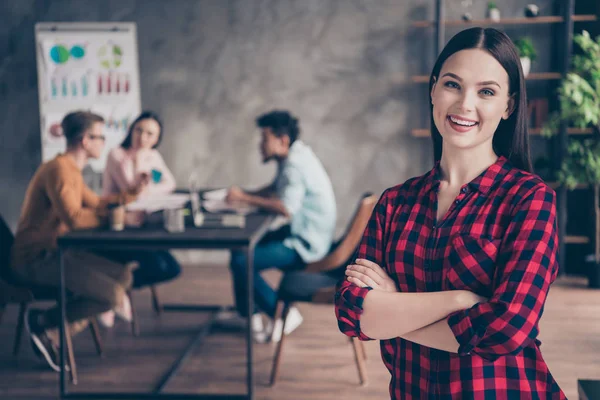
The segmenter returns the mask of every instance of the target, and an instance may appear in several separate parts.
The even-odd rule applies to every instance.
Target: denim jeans
[[[262,311],[274,318],[277,302],[277,292],[264,280],[260,274],[261,271],[271,268],[277,268],[284,272],[302,268],[304,264],[296,251],[283,245],[283,236],[280,231],[269,234],[256,245],[254,252],[254,282],[255,312]],[[237,251],[232,251],[230,264],[233,280],[233,286],[236,306],[238,313],[242,316],[246,317],[248,313],[247,300],[247,257],[243,252]]]
[[[171,280],[178,276],[181,271],[181,267],[175,258],[167,251],[141,251],[102,251],[101,254],[106,257],[113,260],[124,263],[132,261],[139,261],[139,267],[133,271],[133,288],[139,288]]]

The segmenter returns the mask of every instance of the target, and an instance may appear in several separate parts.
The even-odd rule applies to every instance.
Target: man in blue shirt
[[[306,264],[322,259],[329,251],[334,235],[336,220],[336,202],[331,182],[322,164],[311,149],[298,138],[300,131],[297,119],[287,111],[275,110],[258,117],[256,122],[261,131],[262,139],[260,147],[264,163],[274,160],[278,166],[276,178],[272,184],[256,192],[246,192],[237,187],[230,188],[227,197],[228,202],[241,202],[262,208],[285,217],[289,220],[289,224],[278,230],[268,233],[255,248],[254,259],[254,270],[255,300],[257,309],[274,318],[277,302],[277,294],[260,275],[260,271],[270,268],[277,268],[283,271],[301,268]],[[247,312],[246,275],[247,277],[246,258],[243,253],[233,251],[231,259],[231,268],[233,276],[237,311],[242,316],[246,316]],[[302,318],[297,309],[291,308],[285,333],[288,334],[300,325]],[[260,331],[260,314],[254,314],[252,323],[256,331]],[[278,329],[274,330],[273,340],[279,340]],[[261,342],[260,334],[254,336]]]

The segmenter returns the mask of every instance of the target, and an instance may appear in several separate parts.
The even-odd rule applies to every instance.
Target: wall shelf
[[[582,128],[569,128],[566,132],[570,135],[586,135],[593,134],[593,130],[590,128],[580,129]],[[411,132],[411,136],[416,137],[430,137],[430,129],[412,129]],[[529,131],[530,135],[541,135],[541,128],[530,128]]]
[[[591,4],[600,1],[598,0],[584,2],[587,8],[581,8],[581,14],[575,14],[575,0],[558,0],[552,1],[558,14],[549,16],[505,18],[495,21],[488,18],[466,21],[458,19],[446,18],[446,0],[430,0],[434,5],[435,14],[431,20],[419,20],[411,23],[411,27],[418,29],[424,28],[430,30],[426,35],[416,34],[425,43],[432,40],[433,59],[437,58],[448,41],[447,34],[471,27],[477,26],[516,30],[525,33],[536,27],[545,29],[539,32],[551,31],[550,48],[552,55],[549,65],[542,67],[552,72],[535,72],[528,75],[527,81],[536,81],[538,86],[546,86],[554,92],[561,80],[569,71],[573,49],[573,38],[575,31],[580,31],[584,26],[574,27],[579,24],[600,21],[600,15]],[[567,235],[566,220],[568,212],[566,187],[555,182],[548,183],[557,190],[557,210],[559,245],[559,264],[562,270],[566,264],[566,244],[579,244],[594,243],[595,237]],[[553,156],[560,162],[566,155],[570,135],[582,135],[577,138],[583,138],[594,133],[593,129],[568,128],[559,130],[551,139]],[[392,74],[389,80],[394,85],[404,86],[429,84],[430,75],[420,75]],[[430,137],[430,129],[411,129],[410,136],[420,138]],[[529,128],[530,136],[541,138],[541,128]],[[558,100],[557,95],[548,95],[549,100]],[[596,24],[588,29],[592,31],[596,30]],[[533,88],[533,84],[529,83],[527,89]],[[423,120],[424,126],[429,125]],[[578,189],[585,186],[579,185]],[[591,33],[596,36],[597,32]]]
[[[567,134],[570,135],[588,135],[593,134],[593,129],[591,128],[568,128],[567,130]],[[529,131],[530,135],[541,135],[542,128],[530,128]]]
[[[561,186],[559,182],[549,181],[551,182],[546,182],[549,187],[553,189],[557,189]],[[587,189],[590,187],[589,184],[579,184],[574,188],[577,189]]]
[[[539,80],[559,80],[563,77],[560,73],[550,72],[539,72],[537,73],[530,73],[526,78],[526,80],[532,80],[530,81]],[[429,83],[430,75],[415,75],[410,77],[410,81],[413,83]],[[398,76],[393,78],[394,83],[401,83],[406,81],[405,76]]]
[[[585,236],[566,235],[565,238],[565,243],[570,244],[586,244],[590,243],[590,238],[586,236]]]
[[[539,17],[529,18],[524,17],[518,18],[505,18],[498,21],[493,21],[490,19],[480,19],[468,21],[458,20],[448,20],[443,23],[448,27],[455,26],[463,27],[472,26],[489,26],[494,25],[498,26],[507,25],[518,25],[541,24],[555,24],[564,22],[564,18],[560,16],[537,16]],[[573,15],[573,22],[590,22],[597,21],[597,15]],[[435,21],[414,21],[411,25],[416,28],[426,28],[435,26]]]

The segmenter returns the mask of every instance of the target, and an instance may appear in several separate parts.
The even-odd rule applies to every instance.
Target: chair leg
[[[273,324],[275,325],[278,320],[282,318],[282,316],[284,309],[285,303],[282,301],[278,301],[276,308],[275,314],[273,320]],[[273,329],[269,338],[268,337],[268,342],[272,342],[272,338],[274,333],[274,329]]]
[[[96,349],[97,352],[99,356],[103,356],[103,345],[97,321],[94,317],[91,317],[89,323],[89,328],[93,338]]]
[[[139,335],[139,322],[137,316],[136,308],[135,307],[133,298],[132,293],[128,290],[127,295],[129,298],[131,306],[132,316],[131,326],[132,330],[132,335],[136,337],[140,336]]]
[[[352,337],[350,339],[354,352],[355,359],[358,371],[359,379],[361,386],[366,386],[368,383],[366,368],[365,362],[362,356],[358,338]]]
[[[75,385],[77,385],[78,381],[77,373],[72,341],[71,334],[68,323],[64,321],[65,338],[68,360],[68,364],[70,368],[70,374],[71,382]]]
[[[365,346],[364,341],[358,341],[360,346],[363,359],[363,360],[367,361],[368,359],[368,358]]]
[[[162,310],[160,303],[156,286],[152,285],[153,286],[150,286],[152,302],[153,309],[156,314],[156,315],[160,315]]]
[[[275,385],[278,376],[281,357],[284,341],[286,336],[284,333],[288,315],[289,314],[290,306],[289,304],[285,304],[285,307],[283,307],[284,303],[281,301],[278,305],[277,309],[283,308],[283,317],[282,332],[280,340],[277,346],[273,361],[272,369],[270,379],[270,385],[271,387]]]
[[[19,351],[22,338],[25,319],[27,308],[27,303],[20,303],[20,306],[17,326],[15,334],[13,349],[13,356],[17,356]]]

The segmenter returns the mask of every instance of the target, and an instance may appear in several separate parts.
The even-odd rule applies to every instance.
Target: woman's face
[[[439,76],[432,89],[433,118],[435,124],[443,139],[443,151],[480,148],[487,148],[492,149],[492,142],[493,136],[501,120],[509,117],[512,111],[514,102],[509,93],[509,78],[507,72],[497,60],[487,51],[479,49],[470,49],[457,52],[448,58],[442,66]]]
[[[149,119],[143,119],[137,122],[133,128],[132,141],[132,147],[137,150],[138,149],[150,149],[154,147],[158,142],[161,132],[160,126],[156,120],[148,118]]]

